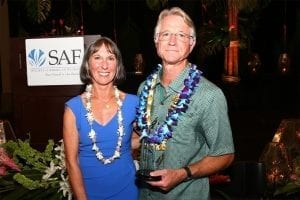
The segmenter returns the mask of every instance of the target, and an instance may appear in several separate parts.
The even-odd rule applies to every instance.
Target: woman
[[[137,199],[137,188],[135,184],[135,167],[130,149],[139,147],[138,136],[133,133],[133,122],[135,118],[136,108],[138,104],[138,100],[137,96],[125,93],[119,90],[116,85],[125,78],[125,72],[120,51],[113,41],[105,37],[101,37],[89,46],[84,56],[80,72],[81,79],[86,86],[85,92],[71,99],[66,103],[64,115],[63,132],[63,138],[65,147],[66,161],[71,187],[75,198],[79,200],[124,199],[124,197],[132,200]]]

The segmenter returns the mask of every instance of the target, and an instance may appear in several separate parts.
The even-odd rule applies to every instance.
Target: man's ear
[[[154,37],[154,41],[155,47],[157,47],[158,39],[158,37]]]
[[[196,40],[191,40],[190,43],[190,53],[191,53],[196,43]]]

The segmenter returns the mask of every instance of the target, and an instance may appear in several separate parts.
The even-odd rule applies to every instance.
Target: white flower
[[[62,191],[63,192],[63,196],[66,197],[67,194],[68,196],[68,200],[71,200],[72,198],[72,194],[70,186],[68,182],[68,180],[64,180],[59,182],[60,187],[59,191]]]
[[[95,143],[94,139],[95,141],[96,134],[94,130],[92,128],[91,131],[89,132],[89,136]]]
[[[103,158],[103,156],[101,152],[97,152],[96,155],[98,159],[102,160]]]
[[[86,115],[87,119],[90,124],[93,122],[94,118],[91,112],[88,112]]]
[[[50,165],[45,171],[46,175],[45,173],[42,178],[44,180],[48,180],[54,173],[55,175],[55,173],[57,169],[57,168],[54,164],[52,160],[50,163]]]
[[[97,151],[99,151],[99,149],[95,143],[94,142],[92,149],[92,150]]]
[[[123,141],[118,141],[117,144],[119,146],[121,146],[122,142]],[[116,150],[116,152],[117,152],[117,151]]]
[[[63,140],[60,140],[59,143],[62,144],[54,149],[58,154],[54,156],[58,159],[58,166],[55,167],[57,170],[61,170],[60,173],[60,177],[61,181],[59,181],[59,187],[60,185],[59,191],[62,191],[64,197],[68,196],[68,200],[72,200],[72,191],[70,185],[69,186],[68,176],[66,172],[65,157],[64,149],[64,145]],[[54,167],[54,163],[51,160],[50,167]]]
[[[121,125],[118,129],[120,137],[121,136],[125,135],[124,134],[124,127],[122,126]]]
[[[96,143],[96,133],[93,128],[93,121],[95,120],[92,111],[92,105],[91,101],[92,95],[92,85],[90,84],[86,86],[85,94],[87,115],[85,115],[90,126],[90,131],[88,135],[92,142],[92,150],[95,151],[96,157],[105,164],[109,164],[110,163],[116,158],[120,157],[121,146],[122,142],[122,138],[124,135],[123,119],[122,114],[122,104],[123,104],[120,98],[120,93],[116,86],[114,86],[115,94],[116,100],[117,98],[118,110],[117,108],[118,116],[118,130],[117,128],[118,139],[116,149],[114,155],[108,158],[104,158],[104,156],[99,148]]]
[[[91,110],[91,102],[87,102],[86,104],[86,108],[87,110]]]
[[[112,162],[108,159],[107,158],[104,162],[104,164],[110,164]]]
[[[119,151],[115,151],[115,153],[114,157],[116,158],[120,157],[120,152]]]
[[[91,93],[92,87],[92,85],[90,84],[86,86],[87,93],[88,91],[89,93],[90,94],[91,94],[90,91]],[[87,94],[87,95],[88,95],[89,94]]]

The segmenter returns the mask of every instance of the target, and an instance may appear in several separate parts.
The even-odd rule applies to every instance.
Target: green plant
[[[27,16],[34,22],[36,22],[39,24],[40,24],[46,20],[50,12],[52,7],[51,0],[27,0],[26,3]]]
[[[202,53],[206,55],[210,55],[215,54],[220,51],[229,46],[230,39],[230,35],[228,23],[228,0],[204,0],[202,4],[202,15],[203,17],[202,22],[203,22],[199,29],[198,34],[200,48]],[[250,48],[250,45],[253,39],[252,35],[256,28],[260,15],[265,7],[269,4],[270,0],[256,1],[258,0],[237,0],[231,2],[237,4],[238,12],[238,30],[239,48],[242,49]]]
[[[41,152],[31,147],[28,140],[22,141],[23,140],[13,141],[10,140],[2,146],[7,154],[10,155],[15,164],[20,167],[20,171],[7,166],[7,171],[6,175],[0,176],[0,196],[2,200],[12,200],[10,199],[19,200],[50,199],[56,200],[71,199],[72,195],[69,184],[65,166],[64,149],[62,141],[60,141],[60,144],[55,144],[53,140],[49,140],[45,150]],[[4,165],[7,160],[0,160]]]

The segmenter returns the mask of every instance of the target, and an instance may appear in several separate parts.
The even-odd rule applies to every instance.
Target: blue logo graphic
[[[35,67],[40,67],[45,63],[46,59],[45,53],[42,50],[38,49],[33,49],[33,51],[32,49],[28,55],[28,60],[31,65]]]

